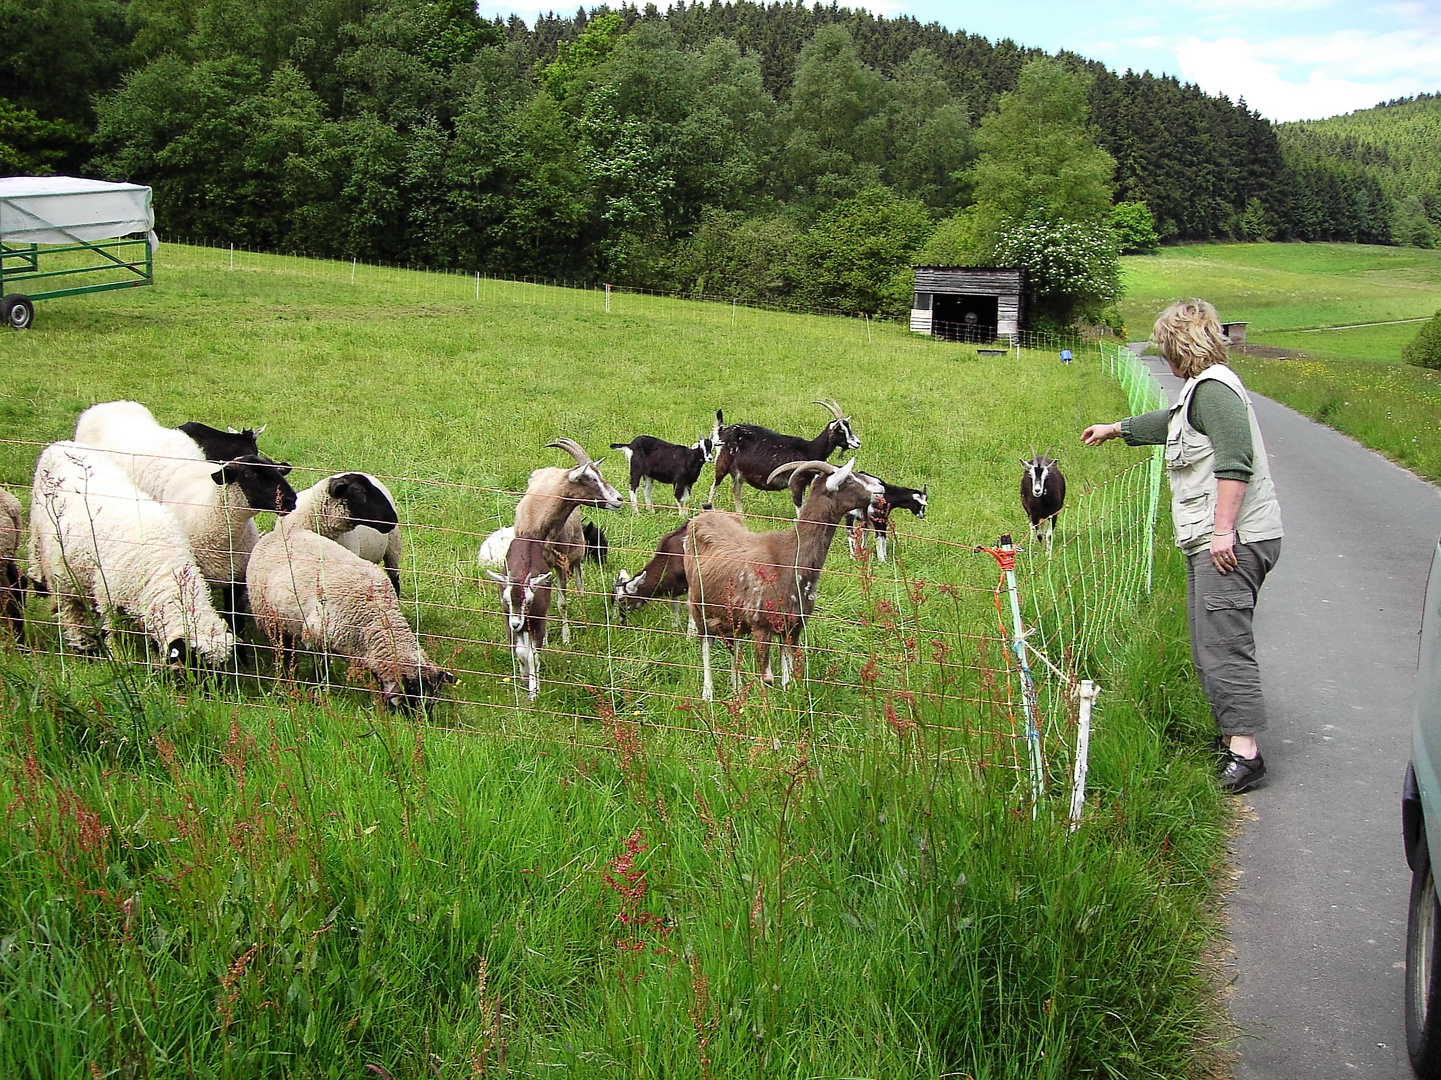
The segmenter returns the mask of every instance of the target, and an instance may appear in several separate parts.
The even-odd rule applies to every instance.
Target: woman
[[[1176,542],[1187,558],[1187,607],[1194,662],[1218,727],[1219,779],[1224,789],[1236,794],[1254,787],[1267,773],[1255,736],[1265,727],[1266,717],[1252,631],[1252,613],[1262,583],[1279,558],[1282,525],[1265,449],[1251,402],[1238,376],[1227,365],[1227,346],[1214,307],[1200,299],[1173,304],[1156,320],[1152,337],[1175,376],[1186,381],[1173,407],[1086,428],[1082,442],[1094,447],[1120,436],[1130,445],[1165,445]]]

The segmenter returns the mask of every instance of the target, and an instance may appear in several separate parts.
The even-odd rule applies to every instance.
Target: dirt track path
[[[1238,1078],[1409,1077],[1402,1017],[1403,954],[1409,879],[1400,839],[1399,790],[1409,753],[1420,608],[1431,551],[1441,531],[1441,491],[1345,437],[1271,401],[1258,397],[1255,408],[1266,440],[1286,530],[1280,562],[1264,587],[1255,629],[1271,721],[1261,741],[1269,772],[1267,783],[1242,798],[1249,811],[1233,854],[1239,876],[1230,900],[1234,1019],[1246,1034],[1239,1047]],[[1150,361],[1173,398],[1178,384],[1158,361]]]

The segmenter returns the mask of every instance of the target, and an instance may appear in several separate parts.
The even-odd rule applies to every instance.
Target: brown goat
[[[766,481],[783,486],[791,471],[828,473],[824,482],[813,483],[793,527],[764,533],[750,533],[740,515],[706,510],[689,524],[685,559],[690,611],[702,635],[703,701],[713,697],[710,655],[710,637],[718,635],[732,652],[732,685],[738,683],[737,638],[748,632],[753,638],[757,664],[767,684],[772,682],[769,651],[772,637],[782,638],[782,687],[789,683],[793,661],[798,658],[801,631],[816,602],[818,580],[839,522],[853,510],[867,511],[883,497],[884,488],[876,478],[854,473],[854,458],[841,468],[819,460],[786,463],[773,471]]]
[[[551,603],[553,572],[548,563],[548,547],[544,542],[517,537],[510,545],[507,554],[507,569],[504,576],[488,569],[486,574],[501,586],[501,606],[506,617],[509,641],[526,680],[529,699],[535,700],[538,695],[540,653],[545,643],[547,620]]]

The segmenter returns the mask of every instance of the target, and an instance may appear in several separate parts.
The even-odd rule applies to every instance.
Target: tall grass
[[[996,567],[965,548],[1020,527],[1015,456],[1031,442],[1066,444],[1085,423],[1123,407],[1117,387],[1095,366],[990,359],[886,327],[615,296],[481,282],[361,268],[249,257],[166,246],[155,289],[44,304],[36,332],[17,337],[4,389],[0,480],[23,486],[41,442],[64,436],[90,401],[136,396],[169,422],[269,423],[265,447],[316,473],[357,467],[396,477],[411,551],[404,586],[432,649],[465,671],[465,700],[421,721],[387,715],[366,692],[268,679],[263,658],[209,683],[167,685],[136,669],[57,657],[41,604],[32,602],[35,652],[1,652],[0,833],[0,1074],[33,1076],[478,1076],[504,1073],[665,1076],[1171,1076],[1186,1073],[1213,1037],[1215,1008],[1198,964],[1223,851],[1220,806],[1201,752],[1209,719],[1190,671],[1174,556],[1158,558],[1155,602],[1117,615],[1126,631],[1086,663],[1105,688],[1093,747],[1090,812],[1071,834],[1062,796],[1033,818],[1002,716],[1009,702],[990,592]],[[549,437],[571,434],[593,450],[641,431],[688,439],[716,408],[792,430],[819,429],[823,396],[840,398],[866,444],[861,464],[891,479],[930,482],[932,514],[898,543],[904,571],[830,563],[818,608],[824,633],[813,640],[811,689],[741,693],[709,710],[696,708],[692,646],[654,615],[623,629],[604,618],[595,599],[571,649],[548,649],[540,703],[517,700],[494,607],[471,567],[478,538],[505,518]],[[638,559],[673,517],[606,518],[621,558]],[[1066,459],[1073,492],[1102,485],[1127,459],[1113,449]],[[879,679],[925,650],[930,688]],[[937,645],[946,626],[973,628],[964,663]],[[747,508],[785,517],[784,497],[748,493]],[[1053,773],[1065,775],[1066,750],[1051,743]]]

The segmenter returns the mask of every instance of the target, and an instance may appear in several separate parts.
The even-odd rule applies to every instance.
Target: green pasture
[[[656,299],[578,291],[244,254],[166,245],[153,288],[43,303],[33,332],[6,336],[0,412],[0,481],[26,496],[39,446],[68,435],[85,405],[126,396],[148,403],[162,421],[267,426],[261,447],[294,463],[296,487],[343,468],[387,476],[407,525],[403,594],[430,653],[462,676],[453,698],[418,720],[384,713],[361,681],[306,661],[297,678],[276,679],[257,638],[229,671],[197,684],[161,679],[129,644],[106,663],[61,656],[43,601],[29,603],[32,651],[0,650],[4,734],[0,741],[0,1071],[9,1076],[974,1076],[1187,1075],[1215,1043],[1217,1008],[1199,962],[1223,848],[1220,807],[1203,753],[1208,728],[1176,606],[1178,559],[1160,552],[1154,601],[1126,601],[1140,568],[1135,451],[1079,451],[1078,430],[1124,409],[1124,395],[1094,358],[1066,368],[1039,354],[993,359],[888,326]],[[493,587],[481,585],[474,558],[482,537],[508,519],[531,468],[569,460],[543,443],[562,434],[582,442],[623,489],[624,463],[606,445],[644,431],[688,443],[715,414],[813,433],[823,425],[816,398],[838,397],[862,438],[861,467],[931,491],[927,521],[902,520],[895,564],[851,563],[838,539],[822,582],[805,680],[763,692],[748,668],[740,694],[700,704],[697,646],[656,606],[619,625],[594,590],[621,566],[637,568],[676,514],[591,513],[611,536],[612,565],[592,574],[570,647],[552,629],[535,706],[514,683]],[[1071,701],[1057,686],[1044,691],[1049,791],[1031,815],[1017,700],[997,628],[995,562],[970,547],[1024,531],[1017,458],[1032,445],[1058,444],[1073,493],[1053,557],[1022,556],[1028,610],[1062,663],[1102,680],[1086,819],[1074,834],[1066,826]],[[746,493],[754,528],[791,517],[785,494]]]

